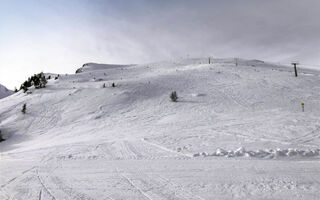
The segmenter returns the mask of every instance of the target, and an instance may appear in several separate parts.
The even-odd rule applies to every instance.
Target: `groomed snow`
[[[55,74],[50,74],[53,78],[49,80],[46,88],[37,90],[30,89],[31,94],[19,92],[0,100],[0,128],[6,140],[0,144],[0,199],[177,199],[320,199],[320,164],[319,159],[320,145],[320,72],[314,70],[298,69],[299,76],[295,77],[291,67],[277,65],[257,60],[248,60],[236,59],[212,59],[210,65],[206,59],[188,59],[139,65],[109,65],[88,63],[78,70],[78,74],[60,75],[58,80],[54,80]],[[171,102],[169,96],[172,91],[178,91],[178,102]],[[27,103],[27,113],[23,115],[21,110],[23,103]],[[302,112],[301,102],[306,106]]]

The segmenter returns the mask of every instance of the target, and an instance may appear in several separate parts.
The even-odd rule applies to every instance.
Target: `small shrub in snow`
[[[26,113],[27,106],[26,103],[25,103],[22,108],[21,112],[24,114]]]
[[[173,102],[177,102],[178,98],[176,91],[173,91],[170,96],[171,101]]]

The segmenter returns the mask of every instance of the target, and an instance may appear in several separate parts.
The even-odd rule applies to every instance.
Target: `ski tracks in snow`
[[[45,192],[46,190],[46,193],[53,199],[51,200],[56,200],[55,196],[53,195],[49,188],[45,185],[43,181],[39,175],[38,170],[36,170],[37,177],[44,190]],[[41,193],[40,191],[39,199],[41,199]]]
[[[26,174],[27,173],[36,168],[36,166],[34,166],[22,172],[20,175],[13,178],[8,181],[4,184],[0,186],[1,189],[4,188],[11,183],[15,181],[19,178],[20,178]]]
[[[145,173],[137,169],[135,173],[121,171],[117,168],[117,174],[124,179],[144,197],[149,200],[169,199],[190,200],[204,200],[203,198],[195,194],[179,185],[164,177],[153,173]]]
[[[186,154],[172,150],[160,145],[153,143],[149,141],[145,138],[142,138],[141,141],[143,141],[143,142],[155,147],[168,152],[179,155],[179,156],[191,158],[194,156],[187,154]]]
[[[319,129],[320,131],[320,126],[316,126],[316,128],[312,131],[302,136],[294,138],[294,139],[288,141],[294,144],[303,144],[308,143],[316,139],[319,139],[320,138]]]
[[[109,160],[148,160],[171,159],[189,159],[193,157],[192,155],[186,154],[166,148],[166,147],[156,144],[144,138],[138,140],[120,140],[109,142],[101,143],[93,148],[89,148],[92,150],[87,157],[100,159],[98,158]],[[72,159],[76,159],[76,157],[71,157]],[[85,159],[85,157],[82,158]]]

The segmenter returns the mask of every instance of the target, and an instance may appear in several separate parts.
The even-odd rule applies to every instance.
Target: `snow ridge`
[[[241,147],[235,150],[226,150],[219,148],[214,152],[212,153],[203,152],[194,154],[193,157],[200,157],[198,156],[208,157],[212,156],[213,157],[244,157],[261,158],[272,159],[276,158],[293,157],[301,158],[306,157],[315,157],[320,155],[320,149],[308,150],[300,150],[291,148],[285,149],[264,149],[266,150],[260,149],[255,151],[249,150],[247,150],[243,147]]]

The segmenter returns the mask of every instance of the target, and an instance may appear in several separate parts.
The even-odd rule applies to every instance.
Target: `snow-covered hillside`
[[[299,69],[299,76],[295,78],[292,68],[263,62],[258,60],[212,59],[209,65],[207,59],[187,59],[140,65],[107,65],[90,63],[86,64],[73,75],[60,75],[57,80],[53,74],[45,89],[31,90],[32,94],[27,94],[20,91],[0,101],[0,128],[6,141],[0,144],[1,155],[0,162],[0,199],[217,199],[320,199],[320,164],[319,160],[320,128],[320,71]],[[177,91],[179,102],[171,102],[169,96],[172,91]],[[27,104],[27,114],[20,113],[23,103]],[[301,103],[305,105],[303,113]]]
[[[1,99],[10,95],[13,94],[13,91],[12,91],[8,89],[4,86],[0,84],[0,99]]]

